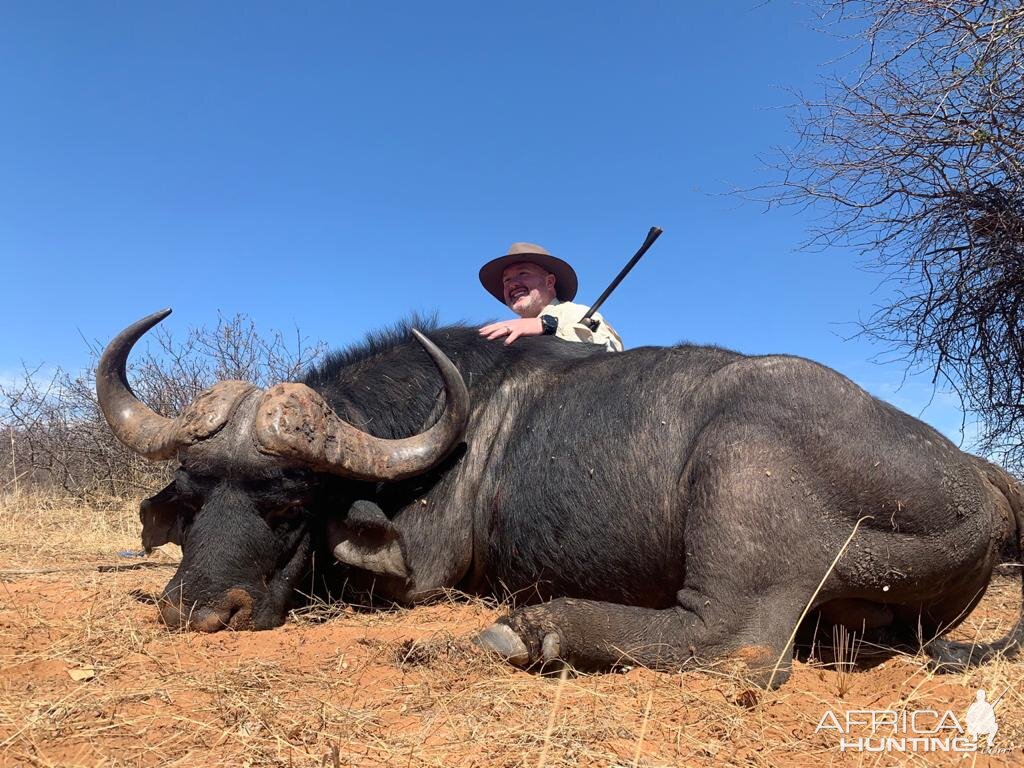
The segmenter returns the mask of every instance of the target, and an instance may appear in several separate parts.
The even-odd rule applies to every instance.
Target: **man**
[[[511,344],[520,336],[555,335],[566,340],[603,345],[609,351],[622,351],[623,345],[619,334],[596,312],[592,317],[600,323],[595,331],[578,322],[589,308],[572,302],[577,290],[577,278],[574,270],[568,263],[553,256],[540,245],[520,242],[512,244],[507,254],[490,261],[481,268],[479,276],[484,288],[518,315],[520,319],[492,323],[481,328],[479,333],[491,340],[504,338],[504,344]]]

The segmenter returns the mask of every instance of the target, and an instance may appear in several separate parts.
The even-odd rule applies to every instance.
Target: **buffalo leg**
[[[585,600],[563,599],[520,609],[482,635],[481,641],[516,663],[531,664],[556,656],[577,666],[599,668],[631,663],[657,668],[677,669],[688,664],[704,665],[732,658],[744,662],[752,682],[776,687],[789,676],[792,658],[792,637],[801,615],[831,559],[830,548],[819,543],[826,539],[822,512],[806,503],[794,505],[788,487],[778,487],[779,466],[766,470],[763,452],[739,436],[726,449],[703,447],[694,455],[701,457],[684,471],[680,484],[686,489],[685,578],[674,606],[656,609]],[[772,455],[778,459],[779,448],[775,445]]]
[[[789,677],[792,657],[791,635],[804,606],[796,595],[777,595],[745,606],[747,610],[737,611],[735,604],[717,603],[713,598],[685,588],[679,594],[679,606],[666,609],[650,609],[588,600],[562,599],[520,609],[483,632],[476,641],[482,646],[495,651],[522,667],[559,658],[583,669],[602,669],[624,664],[674,670],[689,665],[704,665],[730,658],[743,662],[747,669],[746,677],[754,684],[775,687]]]

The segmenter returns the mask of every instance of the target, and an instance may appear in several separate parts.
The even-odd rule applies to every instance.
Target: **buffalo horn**
[[[444,411],[434,425],[419,435],[398,439],[377,438],[340,419],[319,394],[304,384],[292,383],[277,384],[265,393],[258,407],[255,427],[257,443],[264,452],[311,466],[317,470],[363,480],[392,481],[411,477],[427,471],[445,458],[462,437],[469,417],[469,396],[464,380],[456,367],[440,349],[415,328],[412,333],[430,356],[442,375],[446,399]]]
[[[178,449],[209,437],[223,427],[243,397],[255,389],[250,383],[229,380],[221,382],[206,390],[180,415],[173,419],[160,416],[140,401],[131,390],[126,378],[126,362],[131,349],[141,336],[171,313],[171,309],[165,309],[142,319],[129,326],[110,342],[101,356],[96,373],[96,385],[98,401],[104,416],[119,440],[132,450],[151,460],[165,460],[173,457]]]

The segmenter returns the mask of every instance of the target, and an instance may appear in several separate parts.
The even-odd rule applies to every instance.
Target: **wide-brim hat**
[[[577,293],[578,281],[575,271],[568,263],[552,255],[541,246],[532,243],[519,242],[511,244],[508,253],[484,264],[479,273],[480,282],[486,290],[503,304],[505,303],[502,275],[505,268],[515,263],[526,262],[533,263],[555,275],[556,281],[555,286],[557,298],[562,301],[571,301]]]

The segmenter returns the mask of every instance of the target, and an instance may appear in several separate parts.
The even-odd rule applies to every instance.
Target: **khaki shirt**
[[[539,315],[550,315],[558,319],[558,327],[555,336],[571,341],[605,345],[606,351],[623,351],[623,344],[621,338],[614,328],[604,320],[600,313],[594,313],[593,318],[601,322],[596,331],[592,331],[586,326],[578,322],[589,308],[583,305],[555,300],[541,311]]]

